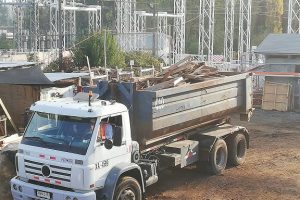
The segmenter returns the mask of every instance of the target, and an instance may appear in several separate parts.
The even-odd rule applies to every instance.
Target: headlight
[[[68,200],[71,200],[71,197],[68,196],[64,199]]]
[[[13,189],[16,190],[17,190],[17,185],[15,184],[13,184]]]
[[[22,186],[19,186],[18,188],[20,192],[24,191],[22,190]]]

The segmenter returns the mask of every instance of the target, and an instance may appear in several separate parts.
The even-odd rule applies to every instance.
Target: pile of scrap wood
[[[216,68],[210,67],[205,65],[205,63],[197,63],[193,61],[191,57],[188,57],[183,60],[173,65],[158,75],[158,77],[137,80],[137,89],[141,90],[141,89],[154,91],[173,87],[192,83],[204,81],[224,76],[219,73],[219,72]]]

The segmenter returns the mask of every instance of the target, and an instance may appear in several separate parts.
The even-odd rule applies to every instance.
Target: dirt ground
[[[0,200],[9,200],[11,199],[10,190],[9,180],[15,175],[15,168],[11,162],[8,158],[9,157],[0,154]]]
[[[176,199],[183,200],[187,199],[204,200],[220,200],[273,199],[289,199],[291,200],[300,199],[300,114],[294,113],[271,112],[256,110],[250,123],[240,122],[234,117],[234,124],[246,126],[250,132],[250,148],[247,153],[246,163],[241,166],[228,168],[223,175],[217,176],[210,176],[201,171],[194,166],[183,169],[174,169],[166,171],[160,175],[159,183],[148,188],[146,200],[168,200]],[[10,200],[9,180],[11,175],[14,170],[8,162],[0,157],[0,200]]]
[[[235,124],[247,127],[250,132],[250,148],[247,153],[246,161],[244,165],[236,167],[228,168],[223,175],[217,176],[209,176],[195,167],[191,167],[184,169],[173,169],[161,174],[159,183],[150,187],[147,193],[147,200],[159,200],[178,199],[183,200],[187,199],[204,200],[213,200],[264,199],[288,199],[293,200],[300,199],[300,114],[269,111],[256,110],[251,121],[247,123],[238,121],[235,115],[233,121]]]

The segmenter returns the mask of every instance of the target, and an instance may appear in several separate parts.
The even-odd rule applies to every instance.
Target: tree
[[[165,62],[161,59],[155,57],[150,53],[138,51],[134,52],[126,53],[126,57],[125,58],[127,66],[130,62],[130,60],[134,60],[135,65],[141,67],[146,67],[153,66],[157,68],[160,67],[160,63],[164,63]]]
[[[267,0],[266,2],[267,6],[267,10],[266,25],[267,29],[272,33],[282,33],[283,28],[282,25],[282,19],[284,11],[284,4],[283,0]]]
[[[8,11],[7,7],[3,6],[0,6],[0,20],[1,18],[0,22],[0,26],[7,26],[9,21],[8,12]]]
[[[39,62],[39,59],[37,54],[35,53],[31,53],[27,54],[27,61],[30,62]]]
[[[13,44],[12,41],[6,38],[6,34],[1,34],[0,39],[0,49],[3,49],[8,50],[13,48]]]
[[[90,63],[91,67],[98,66],[104,66],[104,45],[105,35],[103,30],[100,35],[100,33],[94,33],[85,38],[81,38],[78,42],[77,48],[74,51],[74,61],[76,66],[80,68],[87,65],[86,60],[86,56],[90,57],[89,58]],[[113,36],[110,32],[107,32],[106,37],[106,49],[107,65],[110,66],[116,66],[121,67],[125,66],[125,58],[124,54],[119,48],[116,41]]]

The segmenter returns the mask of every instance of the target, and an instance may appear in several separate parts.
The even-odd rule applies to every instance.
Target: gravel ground
[[[286,199],[291,200],[300,199],[300,114],[294,113],[285,113],[281,112],[256,110],[250,123],[239,122],[236,116],[233,117],[233,123],[247,127],[250,132],[250,148],[247,153],[247,158],[245,164],[241,166],[228,168],[223,175],[215,176],[210,176],[193,166],[182,169],[174,169],[168,170],[161,174],[158,183],[151,187],[147,188],[147,200],[166,200],[178,199],[183,200],[187,199],[204,200],[236,200],[241,199],[245,200],[262,199],[278,199],[282,200]],[[7,158],[0,155],[0,200],[11,200],[9,182],[10,178],[14,176],[14,168]]]

